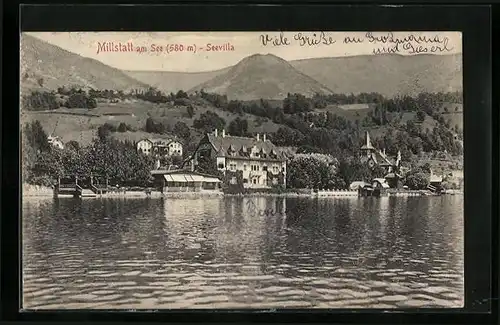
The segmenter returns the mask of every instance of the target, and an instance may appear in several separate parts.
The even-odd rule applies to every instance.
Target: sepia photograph
[[[22,310],[31,310],[332,309],[464,308],[464,219],[462,33],[458,32],[365,31],[361,32],[314,31],[258,32],[23,32],[20,37],[20,109]]]

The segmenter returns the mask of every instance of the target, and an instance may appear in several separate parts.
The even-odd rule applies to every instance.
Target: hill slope
[[[186,91],[219,75],[227,72],[230,68],[213,71],[194,73],[173,72],[167,71],[124,71],[126,74],[135,79],[148,84],[166,93],[174,92],[175,93],[180,90]]]
[[[199,85],[189,91],[194,91],[203,89],[207,92],[219,93],[227,95],[229,99],[250,100],[262,98],[265,99],[280,99],[286,97],[287,93],[299,93],[306,96],[310,96],[316,93],[331,93],[331,90],[310,77],[296,70],[286,61],[276,56],[269,54],[265,55],[257,54],[245,58],[226,72],[219,75],[210,80]]]
[[[25,90],[42,88],[52,90],[62,86],[80,86],[86,88],[102,89],[125,90],[149,87],[144,83],[134,79],[118,69],[113,68],[98,61],[75,54],[26,34],[23,34],[21,38],[21,89]],[[43,78],[43,82],[37,82]]]
[[[391,55],[363,55],[365,56],[325,58],[298,60],[289,62],[294,68],[323,84],[336,93],[344,93],[377,92],[390,97],[400,94],[414,95],[423,92],[439,92],[458,91],[462,90],[462,55],[419,55],[413,56]]]

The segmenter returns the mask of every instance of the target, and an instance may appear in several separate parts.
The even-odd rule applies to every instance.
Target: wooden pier
[[[106,178],[105,184],[99,184],[96,180],[97,176],[92,175],[85,177],[79,176],[59,177],[58,182],[54,189],[54,195],[57,197],[95,197],[99,195],[105,194],[108,190],[108,179]]]

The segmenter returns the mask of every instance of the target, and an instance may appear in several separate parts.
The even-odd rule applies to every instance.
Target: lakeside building
[[[224,175],[223,179],[225,185],[235,191],[240,191],[244,189],[268,189],[277,186],[286,187],[286,159],[283,153],[264,135],[257,134],[255,138],[231,136],[227,134],[224,129],[219,135],[218,129],[212,133],[206,134],[201,140],[195,152],[192,157],[192,164],[194,169],[201,165],[213,167]]]
[[[158,157],[163,156],[163,157],[176,155],[181,156],[183,155],[183,147],[182,143],[174,139],[144,139],[137,142],[137,150],[147,155],[153,155]]]
[[[221,192],[221,186],[220,188],[221,180],[217,177],[212,175],[204,174],[186,170],[178,169],[176,170],[155,170],[151,171],[154,181],[153,186],[163,193],[170,192]]]
[[[62,140],[59,137],[50,135],[47,139],[48,139],[48,143],[54,147],[61,149],[64,149],[64,144]]]
[[[392,158],[386,155],[385,150],[386,149],[380,150],[374,147],[371,142],[370,136],[367,130],[365,140],[365,144],[361,148],[361,162],[368,164],[369,168],[374,168],[377,166],[382,167],[386,174],[384,178],[387,184],[392,188],[398,187],[399,180],[401,179],[401,153],[399,150],[396,157]]]
[[[431,170],[431,171],[429,179],[429,184],[427,188],[433,192],[441,192],[443,189],[442,182],[443,184],[443,177],[441,176],[435,175],[432,169]]]

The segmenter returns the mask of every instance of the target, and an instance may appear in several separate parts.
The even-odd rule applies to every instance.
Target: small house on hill
[[[175,139],[163,139],[159,138],[157,139],[144,139],[137,142],[137,150],[141,152],[146,155],[163,156],[173,156],[175,155],[182,156],[183,152],[183,146],[181,142]]]
[[[59,137],[50,135],[47,139],[49,144],[53,146],[54,147],[61,149],[64,149],[64,144],[62,140]]]

